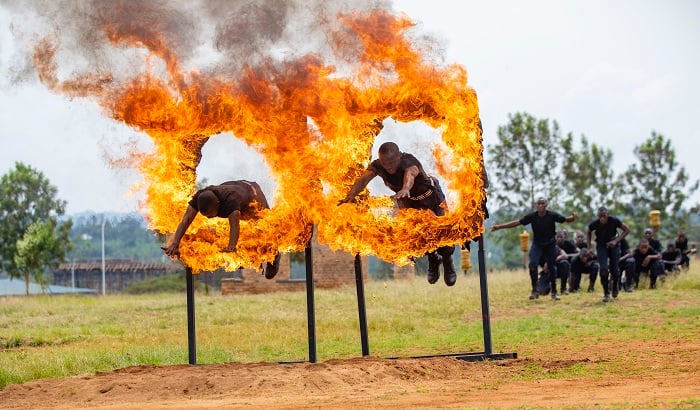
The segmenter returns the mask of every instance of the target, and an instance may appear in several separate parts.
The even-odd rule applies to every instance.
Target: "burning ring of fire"
[[[54,58],[57,48],[46,40],[36,47],[35,60],[42,82],[55,91],[76,96],[96,96],[111,117],[148,134],[155,146],[152,153],[132,157],[145,179],[146,207],[150,228],[163,233],[174,232],[193,192],[202,146],[211,135],[230,132],[263,155],[277,184],[273,209],[261,211],[259,220],[242,222],[237,254],[219,251],[227,245],[228,221],[197,216],[181,244],[181,259],[196,272],[220,268],[257,267],[262,261],[271,261],[275,251],[302,251],[310,238],[310,226],[316,225],[318,241],[336,250],[373,255],[401,265],[440,246],[462,243],[482,234],[484,216],[483,153],[476,94],[467,84],[466,70],[458,65],[440,67],[428,61],[414,48],[405,33],[414,23],[377,9],[369,14],[341,16],[348,30],[332,40],[336,47],[347,47],[350,38],[357,42],[358,57],[355,68],[344,75],[314,54],[277,64],[267,60],[255,66],[247,66],[235,80],[205,75],[196,72],[184,73],[165,42],[127,31],[125,27],[104,25],[105,33],[114,44],[148,48],[149,55],[164,59],[168,74],[165,80],[150,72],[115,86],[110,77],[90,75],[59,82]],[[337,205],[369,163],[370,152],[383,120],[390,117],[399,122],[422,121],[439,130],[447,150],[436,146],[433,150],[443,185],[456,195],[445,216],[437,217],[427,210],[402,210],[394,216],[381,211],[392,203],[388,198],[363,196],[358,204]]]

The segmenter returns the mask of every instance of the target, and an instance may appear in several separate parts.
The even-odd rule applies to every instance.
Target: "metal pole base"
[[[186,283],[187,305],[188,331],[188,354],[189,364],[193,365],[196,364],[196,341],[195,318],[194,284],[194,276],[190,267],[186,267]]]
[[[309,362],[315,364],[317,360],[316,343],[315,314],[314,284],[313,281],[313,268],[312,251],[311,238],[306,246],[305,253],[306,281],[307,309],[307,319]]]
[[[439,354],[431,355],[410,356],[407,358],[416,359],[444,357],[453,357],[460,360],[473,362],[476,361],[495,360],[512,359],[517,358],[517,353],[492,353],[488,354],[484,352],[469,352],[467,353]],[[395,360],[405,357],[389,357],[387,359]]]
[[[360,327],[362,356],[369,356],[370,352],[369,347],[365,300],[363,281],[363,275],[361,263],[361,258],[359,254],[356,253],[354,263],[356,279],[356,287],[358,303],[359,325]]]
[[[514,352],[508,353],[495,353],[487,354],[483,352],[476,352],[474,353],[469,353],[461,355],[456,355],[455,358],[460,360],[472,362],[477,361],[493,360],[516,359],[518,354]]]

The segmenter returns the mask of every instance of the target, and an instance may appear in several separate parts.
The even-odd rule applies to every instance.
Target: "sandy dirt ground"
[[[528,357],[518,353],[515,359],[469,362],[450,357],[389,359],[370,357],[309,363],[237,363],[213,365],[137,366],[93,375],[59,379],[45,379],[7,387],[0,392],[0,409],[56,409],[94,408],[105,409],[169,409],[262,408],[298,409],[319,408],[582,408],[700,408],[700,341],[670,342],[653,340],[630,344],[601,342],[587,352],[572,352],[550,347]],[[556,378],[557,371],[576,369],[576,377]]]

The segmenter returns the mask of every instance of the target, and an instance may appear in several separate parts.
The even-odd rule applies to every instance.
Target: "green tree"
[[[67,255],[67,259],[84,260],[101,260],[101,239],[102,221],[105,220],[105,254],[108,259],[126,259],[144,262],[158,262],[162,260],[164,255],[160,247],[161,243],[158,236],[152,231],[147,229],[146,221],[139,215],[135,213],[115,214],[85,214],[73,216],[73,228],[71,232],[71,240],[75,245],[74,250]]]
[[[40,223],[46,226],[53,226],[60,240],[66,241],[66,245],[60,249],[68,250],[70,242],[68,236],[62,237],[63,233],[67,233],[72,223],[70,219],[62,223],[58,223],[58,217],[65,213],[66,202],[57,198],[57,190],[42,173],[27,165],[17,161],[14,169],[3,175],[0,181],[0,270],[4,270],[11,278],[20,278],[25,275],[15,261],[17,253],[18,242],[24,238],[30,226],[35,223]],[[64,255],[60,251],[54,255],[54,261],[61,261]]]
[[[562,165],[562,182],[566,191],[564,204],[565,208],[575,210],[584,221],[589,221],[595,219],[599,206],[605,206],[615,215],[620,207],[619,200],[619,185],[616,180],[612,165],[613,161],[612,151],[595,144],[590,144],[585,136],[581,136],[579,149],[576,149],[574,137],[570,132],[562,141],[562,147],[566,160]]]
[[[670,141],[660,134],[652,132],[651,137],[633,149],[638,161],[630,166],[621,178],[623,185],[622,190],[626,205],[624,209],[626,220],[630,226],[640,229],[648,225],[648,212],[652,210],[658,210],[662,212],[662,218],[677,220],[676,224],[666,224],[659,233],[663,237],[673,237],[678,224],[682,224],[686,214],[689,210],[686,208],[688,199],[696,192],[700,183],[698,180],[691,181],[684,167],[677,162],[675,151]]]
[[[49,218],[46,222],[38,221],[32,223],[17,244],[17,252],[14,257],[14,261],[19,271],[23,272],[24,276],[26,294],[29,294],[30,276],[44,288],[49,284],[45,274],[46,267],[62,260],[70,245],[68,238],[71,226],[70,222],[57,225],[55,218]]]
[[[498,143],[488,148],[489,158],[490,198],[494,199],[499,207],[520,212],[533,209],[538,196],[543,196],[548,199],[550,206],[557,206],[561,193],[561,164],[562,154],[560,129],[557,122],[544,119],[539,120],[526,113],[517,113],[509,116],[509,124],[498,127]]]
[[[537,197],[543,196],[548,199],[550,209],[556,210],[561,202],[562,188],[561,173],[563,153],[561,133],[557,122],[544,119],[538,119],[527,113],[509,114],[509,124],[498,127],[498,143],[487,148],[488,157],[487,166],[490,184],[489,193],[489,205],[498,210],[492,217],[501,220],[510,220],[518,218],[534,210]],[[523,230],[514,229],[498,231],[494,236],[494,241],[504,247],[503,265],[507,268],[518,268],[522,266],[522,253],[520,249],[518,236]]]

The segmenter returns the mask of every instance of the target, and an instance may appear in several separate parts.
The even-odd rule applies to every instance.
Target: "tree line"
[[[510,114],[508,124],[498,127],[496,143],[486,149],[486,166],[490,182],[488,199],[489,207],[494,209],[491,220],[512,220],[534,210],[537,197],[546,197],[549,202],[549,209],[558,210],[565,214],[577,212],[580,220],[574,225],[585,231],[585,224],[595,219],[599,206],[605,206],[611,214],[619,217],[640,237],[643,229],[648,226],[648,213],[652,210],[660,210],[664,222],[658,233],[661,238],[675,238],[678,229],[683,229],[693,238],[698,236],[692,225],[692,216],[698,214],[698,204],[690,203],[689,199],[698,189],[699,181],[691,179],[684,166],[678,162],[671,141],[655,131],[632,149],[637,160],[622,173],[616,176],[613,165],[613,154],[611,150],[591,142],[582,134],[578,139],[571,133],[563,135],[557,122],[546,119],[538,119],[527,113]],[[494,234],[495,242],[517,248],[519,231],[499,231]],[[518,251],[504,254],[504,267],[514,267],[523,265]]]
[[[489,177],[488,202],[492,220],[510,220],[533,210],[537,197],[542,196],[549,200],[550,209],[577,212],[582,224],[594,219],[598,206],[605,206],[633,229],[643,230],[647,223],[647,214],[651,209],[661,211],[665,222],[658,234],[662,237],[674,237],[676,229],[684,229],[692,239],[700,234],[692,225],[692,217],[698,214],[698,204],[689,204],[689,199],[698,189],[699,181],[691,179],[683,166],[678,163],[671,141],[655,131],[634,148],[635,162],[622,174],[616,175],[613,166],[613,155],[610,149],[592,143],[584,136],[563,135],[557,122],[521,112],[509,115],[508,123],[498,128],[497,143],[485,148],[486,168]],[[39,170],[18,161],[15,167],[3,176],[0,185],[0,270],[29,284],[30,279],[46,285],[45,268],[67,260],[96,260],[101,257],[101,234],[103,219],[105,226],[105,252],[109,257],[145,261],[163,260],[159,246],[162,239],[147,229],[142,218],[135,214],[108,217],[96,214],[77,215],[75,221],[65,216],[66,201],[57,198],[57,190]],[[518,249],[518,232],[512,230],[493,233],[494,245],[490,264],[496,268],[521,266],[522,256],[512,249]]]

